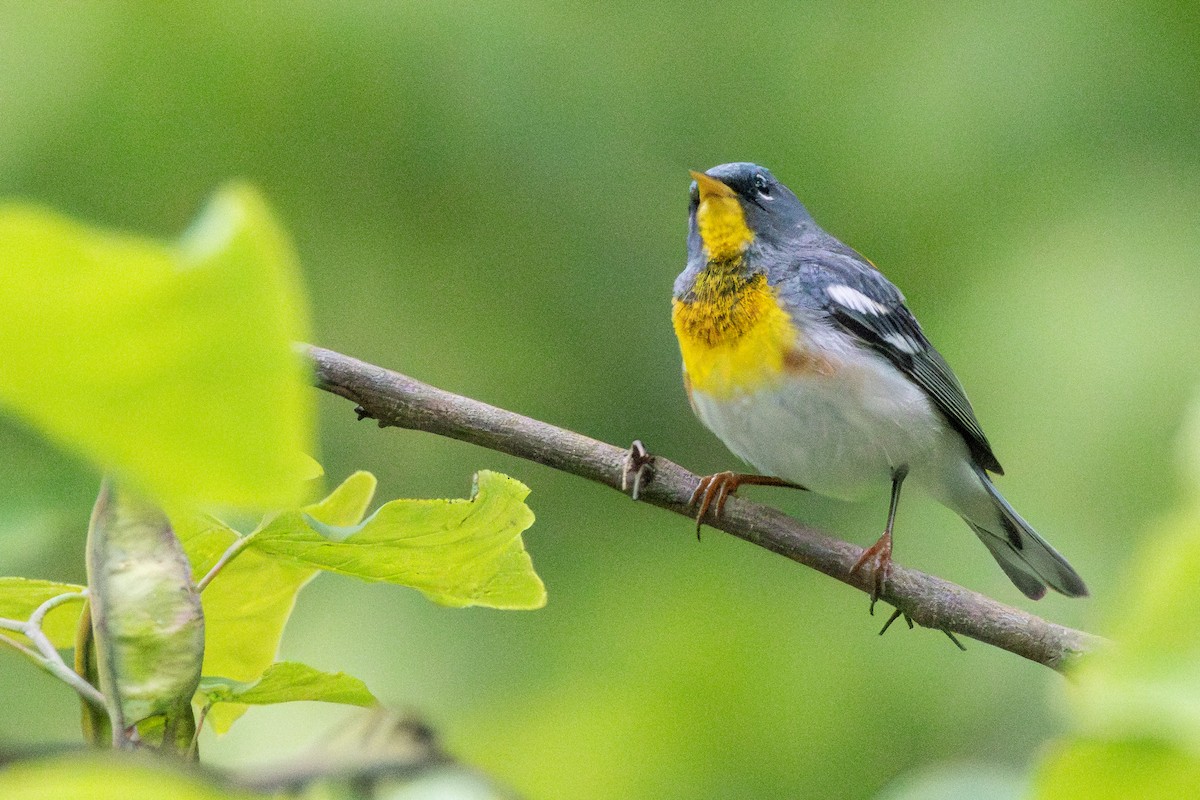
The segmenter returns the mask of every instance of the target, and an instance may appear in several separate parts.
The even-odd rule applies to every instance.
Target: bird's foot
[[[640,440],[634,440],[630,447],[623,464],[621,487],[622,492],[629,492],[633,500],[638,500],[642,487],[652,479],[654,458],[646,449]]]
[[[711,506],[715,503],[714,516],[719,517],[723,511],[725,503],[729,495],[735,493],[744,476],[728,471],[702,477],[692,495],[689,501],[689,506],[699,505],[696,517],[696,534],[699,539],[703,519]]]
[[[737,473],[726,471],[702,477],[689,500],[689,506],[699,505],[696,517],[696,531],[698,540],[703,521],[710,508],[713,508],[713,519],[719,518],[723,512],[728,497],[734,494],[741,485],[755,485],[778,486],[807,490],[804,486],[772,476]]]
[[[914,628],[914,622],[908,614],[897,608],[888,619],[880,630],[879,635],[883,636],[893,623],[898,619],[902,617],[910,630]]]
[[[954,634],[952,631],[947,628],[941,628],[942,631],[959,650],[965,652],[966,648]]]
[[[851,576],[861,571],[868,577],[871,586],[870,597],[870,612],[873,616],[875,605],[884,592],[892,570],[892,537],[890,531],[886,531],[876,543],[865,550],[849,571]]]
[[[914,628],[914,623],[909,614],[897,608],[893,612],[878,634],[882,636],[897,619],[903,618],[910,630]],[[949,628],[939,628],[958,649],[965,652],[966,648]]]

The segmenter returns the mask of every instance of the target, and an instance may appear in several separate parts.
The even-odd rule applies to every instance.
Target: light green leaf
[[[198,581],[210,570],[229,547],[240,538],[240,534],[219,519],[206,513],[187,512],[170,514],[171,523],[189,561],[194,581]]]
[[[0,578],[0,617],[21,621],[26,621],[43,602],[59,595],[81,592],[86,588],[78,585],[15,577]],[[55,647],[63,649],[73,647],[82,605],[82,599],[67,602],[52,609],[43,620],[42,629]],[[8,635],[21,638],[19,634],[6,631]]]
[[[239,682],[256,682],[276,659],[283,632],[300,590],[318,573],[315,567],[270,557],[249,548],[230,561],[201,594],[207,630],[203,675],[220,675]],[[239,539],[238,533],[210,515],[186,514],[176,516],[175,527],[193,567],[196,580],[208,572],[227,548]],[[353,525],[360,521],[373,496],[376,480],[370,473],[358,472],[348,478],[324,499],[303,509],[310,515],[335,525]],[[208,721],[217,732],[224,732],[245,710],[245,705],[226,703],[212,710]]]
[[[217,677],[203,677],[198,690],[210,703],[235,702],[250,705],[265,705],[297,701],[318,701],[363,706],[376,705],[376,699],[361,680],[342,673],[326,673],[301,663],[289,662],[276,662],[256,682],[239,682]]]
[[[304,509],[305,513],[323,524],[331,526],[355,526],[361,522],[373,498],[377,485],[377,480],[371,472],[359,471],[351,475],[324,499]]]
[[[1193,496],[1177,513],[1159,523],[1140,540],[1144,543],[1130,574],[1120,585],[1120,595],[1111,606],[1119,611],[1106,632],[1113,643],[1085,657],[1075,666],[1067,692],[1075,712],[1077,735],[1063,742],[1044,762],[1038,777],[1039,798],[1170,798],[1195,796],[1200,777],[1200,635],[1195,622],[1200,609],[1200,511]]]
[[[1079,727],[1086,736],[1116,739],[1150,737],[1174,743],[1192,752],[1200,752],[1200,630],[1196,625],[1200,607],[1200,515],[1180,513],[1143,538],[1146,543],[1130,578],[1122,583],[1124,597],[1113,606],[1121,610],[1110,631],[1112,645],[1085,658],[1074,671],[1067,689],[1075,710]]]
[[[546,603],[545,589],[525,550],[521,534],[535,519],[524,500],[530,490],[524,484],[500,473],[480,471],[470,500],[396,500],[386,503],[360,525],[348,529],[331,526],[322,520],[294,513],[281,515],[256,534],[249,548],[266,556],[367,580],[395,583],[418,589],[436,603],[458,607],[476,605],[510,609],[537,609]]]
[[[235,680],[254,681],[274,662],[286,623],[291,614],[300,589],[317,574],[315,569],[268,558],[251,550],[245,550],[225,566],[201,594],[207,632],[202,673],[225,675]],[[198,578],[207,572],[225,550],[239,538],[239,534],[211,517],[199,517],[186,527],[185,551],[197,553],[193,574]],[[245,705],[226,704],[213,710],[208,719],[211,727],[223,734],[246,709]]]
[[[298,593],[318,572],[313,568],[272,559],[248,549],[227,565],[201,595],[208,631],[203,672],[246,681],[256,680],[275,660],[286,623],[293,610]],[[208,720],[218,732],[224,732],[246,710],[244,705],[226,704],[213,711]]]
[[[1178,800],[1195,797],[1200,786],[1200,759],[1164,743],[1145,740],[1112,742],[1077,740],[1052,751],[1037,775],[1037,790],[1033,796],[1041,800]]]
[[[246,800],[262,799],[264,795],[237,790],[211,782],[195,770],[186,770],[168,759],[114,753],[76,754],[10,764],[0,771],[0,796],[8,800],[63,800],[76,798],[90,800]]]
[[[312,450],[314,410],[305,368],[292,343],[306,338],[307,322],[294,258],[284,236],[262,199],[250,189],[235,186],[220,193],[178,246],[87,227],[45,210],[23,205],[0,206],[0,308],[0,403],[61,445],[88,458],[168,505],[207,504],[261,508],[293,505],[302,499],[303,477],[311,471],[302,453]]]

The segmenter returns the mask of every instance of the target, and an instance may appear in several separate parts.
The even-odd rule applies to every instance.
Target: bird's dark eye
[[[761,173],[756,173],[753,180],[755,189],[764,196],[770,196],[770,189],[769,184],[765,176]]]

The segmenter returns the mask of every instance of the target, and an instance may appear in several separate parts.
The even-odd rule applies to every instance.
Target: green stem
[[[254,533],[241,537],[230,545],[213,566],[196,584],[196,589],[198,593],[203,591],[220,572],[221,570],[247,547],[254,537]]]
[[[0,634],[0,642],[16,649],[41,668],[70,686],[89,704],[104,708],[106,699],[97,689],[81,677],[64,662],[61,656],[40,628],[40,623],[46,612],[67,599],[78,599],[79,592],[69,595],[60,595],[43,604],[29,621],[23,622],[15,620],[0,618],[0,628],[22,634],[34,644],[33,649],[8,636]],[[43,611],[42,609],[56,600],[60,601],[51,605]]]

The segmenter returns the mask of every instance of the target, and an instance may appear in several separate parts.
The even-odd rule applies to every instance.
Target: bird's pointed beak
[[[718,199],[732,199],[736,196],[731,188],[718,179],[699,171],[689,170],[690,176],[696,181],[700,196],[701,202]]]

